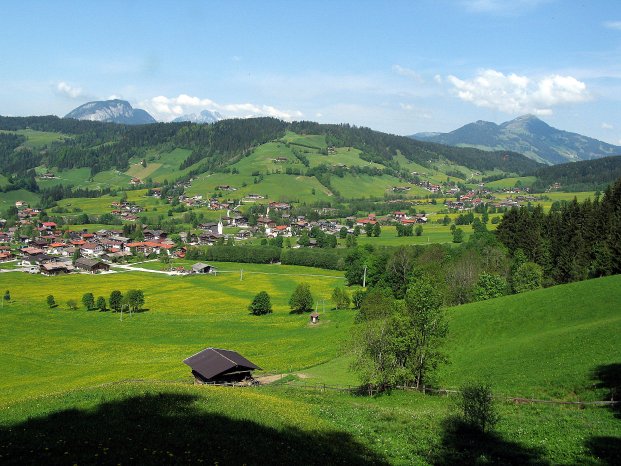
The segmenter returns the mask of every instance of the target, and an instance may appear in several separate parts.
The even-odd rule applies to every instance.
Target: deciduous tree
[[[289,301],[290,308],[292,313],[299,313],[308,312],[313,309],[314,300],[310,291],[310,286],[306,283],[300,283],[296,288],[292,294]]]

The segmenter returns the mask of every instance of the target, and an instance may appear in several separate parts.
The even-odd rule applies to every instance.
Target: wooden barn
[[[240,382],[244,380],[251,379],[253,370],[261,370],[261,368],[234,351],[214,348],[207,348],[182,361],[191,368],[196,383],[209,383]]]

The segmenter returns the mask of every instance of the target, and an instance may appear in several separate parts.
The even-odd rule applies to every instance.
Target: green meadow
[[[61,277],[28,276],[22,273],[3,273],[0,277],[3,289],[9,289],[13,301],[4,307],[0,317],[0,337],[3,342],[0,364],[4,370],[0,403],[36,395],[117,380],[136,378],[185,380],[189,374],[181,360],[208,346],[237,349],[269,372],[299,370],[334,358],[353,316],[351,312],[329,311],[319,326],[309,326],[307,315],[290,315],[288,305],[289,296],[299,282],[309,283],[315,299],[329,301],[332,288],[343,283],[343,277],[322,270],[288,266],[261,266],[243,263],[243,277],[239,272],[240,264],[230,264],[232,272],[206,276],[169,276],[163,274],[127,271],[96,276],[76,275]],[[114,290],[126,291],[133,288],[145,290],[147,311],[122,318],[116,313],[67,309],[66,301],[73,299],[80,303],[83,292],[106,297]],[[264,290],[271,295],[274,313],[263,317],[250,316],[247,307],[256,293]],[[49,310],[45,299],[51,293],[59,306]],[[32,338],[32,328],[37,328],[37,338]]]
[[[184,462],[202,459],[220,463],[389,464],[615,464],[621,427],[616,412],[605,407],[515,404],[503,401],[505,395],[589,401],[608,397],[611,387],[604,371],[618,364],[618,336],[621,332],[621,312],[609,303],[621,302],[621,278],[617,276],[583,282],[448,309],[450,335],[445,350],[451,363],[439,370],[438,385],[455,388],[467,380],[489,381],[497,395],[500,421],[495,432],[474,436],[453,419],[457,411],[453,397],[398,391],[378,397],[357,396],[328,389],[331,385],[355,384],[341,349],[353,323],[354,311],[323,311],[319,326],[309,325],[307,315],[289,315],[286,301],[296,282],[307,281],[317,299],[327,299],[333,286],[343,283],[341,274],[317,269],[272,265],[245,264],[243,281],[236,270],[241,264],[218,263],[221,273],[216,276],[173,277],[150,273],[128,272],[95,276],[45,277],[3,272],[2,287],[10,289],[13,301],[0,310],[2,386],[0,393],[0,450],[4,464],[18,464],[31,459],[51,463],[121,462],[133,458],[152,463]],[[184,358],[207,346],[236,349],[263,368],[263,372],[290,374],[271,385],[242,389],[192,386]],[[87,291],[107,296],[112,289],[144,288],[148,310],[131,316],[113,313],[66,309],[64,302]],[[275,313],[260,317],[249,316],[246,307],[253,295],[264,288],[271,294]],[[52,292],[60,306],[49,310],[44,298]],[[303,387],[317,383],[328,388],[313,391]],[[138,265],[158,268],[158,261]]]

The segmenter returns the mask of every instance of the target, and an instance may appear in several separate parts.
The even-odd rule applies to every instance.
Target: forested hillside
[[[396,172],[401,168],[395,158],[399,156],[424,167],[433,162],[448,161],[476,171],[491,170],[522,174],[537,167],[536,163],[516,153],[486,152],[468,148],[464,149],[415,141],[408,138],[347,125],[325,125],[309,122],[288,123],[272,118],[260,118],[223,120],[211,125],[201,125],[189,123],[163,123],[133,126],[68,119],[47,116],[19,118],[0,117],[0,173],[12,179],[14,185],[33,188],[33,169],[40,166],[62,170],[89,167],[92,175],[111,169],[126,171],[131,159],[140,160],[150,151],[157,150],[167,152],[180,148],[192,151],[179,166],[179,171],[192,167],[191,173],[196,174],[220,169],[238,161],[259,145],[282,138],[286,131],[323,136],[330,147],[350,147],[359,150],[361,159],[378,164]],[[41,148],[28,147],[17,131],[31,130],[64,135]],[[331,171],[329,166],[320,171]],[[325,153],[327,148],[319,148]],[[382,174],[374,172],[369,175]]]

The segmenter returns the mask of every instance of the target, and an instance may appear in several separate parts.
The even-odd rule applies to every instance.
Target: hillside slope
[[[450,323],[449,342],[446,349],[451,363],[441,369],[440,377],[441,385],[456,387],[468,380],[487,380],[497,390],[507,395],[548,397],[559,399],[587,399],[598,395],[592,391],[597,368],[618,363],[621,327],[621,276],[611,276],[460,306],[449,309]]]

